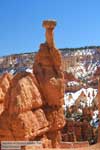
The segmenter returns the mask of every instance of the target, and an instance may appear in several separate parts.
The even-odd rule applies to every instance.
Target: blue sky
[[[57,25],[55,29],[55,38],[56,46],[57,48],[76,47],[92,45],[100,45],[100,0],[0,0],[0,56],[6,55],[14,53],[28,52],[37,51],[39,48],[40,43],[44,42],[46,40],[45,39],[44,35],[45,31],[42,27],[42,21],[46,19],[54,19],[57,21]]]

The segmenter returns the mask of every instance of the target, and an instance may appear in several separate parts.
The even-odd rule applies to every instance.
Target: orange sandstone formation
[[[36,82],[34,77],[32,74],[28,73],[19,73],[12,79],[11,84],[11,86],[8,91],[6,96],[7,100],[7,103],[5,103],[5,109],[3,113],[1,114],[0,119],[0,140],[30,140],[30,139],[34,140],[35,137],[40,135],[48,131],[48,122],[45,115],[43,110],[39,108],[42,106],[42,101],[41,96],[35,82]]]
[[[64,126],[65,122],[65,119],[63,113],[63,108],[61,107],[58,108],[54,107],[56,108],[50,107],[48,107],[44,109],[44,111],[46,115],[47,119],[49,122],[49,131],[52,132],[56,131],[60,129]]]
[[[1,114],[4,108],[4,102],[6,101],[5,97],[8,89],[10,87],[10,83],[12,78],[12,75],[8,73],[6,73],[1,76],[0,77],[0,114]]]
[[[46,42],[40,45],[40,49],[35,58],[35,61],[33,67],[33,71],[36,77],[38,83],[40,87],[40,91],[43,96],[44,103],[43,108],[46,116],[49,123],[49,129],[47,136],[52,142],[52,146],[55,147],[59,147],[58,144],[60,142],[57,142],[58,136],[59,138],[58,131],[64,126],[65,122],[64,113],[62,107],[62,106],[64,103],[64,77],[62,69],[62,61],[60,52],[55,47],[53,37],[53,30],[56,24],[56,22],[54,21],[44,21],[42,26],[46,28]],[[50,136],[48,136],[48,135],[52,135]]]
[[[24,112],[29,110],[38,108],[42,106],[42,100],[41,95],[38,89],[36,84],[38,84],[34,82],[36,82],[35,76],[30,73],[25,72],[21,73],[23,72],[16,74],[16,76],[12,79],[11,84],[11,86],[8,92],[6,99],[7,99],[7,103],[5,103],[5,108],[8,110],[9,114],[13,114],[14,113],[16,114]]]
[[[4,102],[6,93],[10,85],[10,82],[12,78],[12,75],[8,73],[3,74],[0,78],[0,103]]]
[[[45,43],[40,45],[40,49],[35,58],[35,61],[33,67],[33,74],[24,72],[19,73],[14,76],[10,83],[5,80],[5,84],[0,84],[3,86],[1,86],[3,90],[6,94],[1,98],[4,103],[5,108],[3,112],[1,113],[0,118],[0,141],[5,140],[3,141],[7,141],[11,140],[13,141],[20,140],[39,140],[46,141],[46,145],[44,141],[44,147],[47,147],[51,142],[51,147],[59,147],[59,144],[61,140],[61,135],[60,131],[63,127],[65,123],[64,113],[63,110],[62,106],[64,103],[64,80],[62,68],[62,61],[60,52],[55,48],[53,37],[53,30],[57,22],[53,21],[45,21],[44,20],[43,25],[46,29],[46,41]]]

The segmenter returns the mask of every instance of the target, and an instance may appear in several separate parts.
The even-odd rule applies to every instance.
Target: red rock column
[[[46,116],[49,123],[49,130],[47,134],[47,136],[52,142],[52,147],[59,147],[59,143],[60,139],[59,137],[60,133],[59,133],[61,128],[63,128],[65,121],[64,114],[62,106],[64,103],[64,78],[62,68],[62,60],[60,52],[55,48],[53,36],[53,30],[56,24],[56,22],[51,20],[45,20],[47,21],[43,21],[43,26],[46,30],[46,42],[40,45],[40,48],[36,56],[35,57],[35,61],[33,67],[33,71],[39,84],[40,88],[41,95],[43,96],[44,105],[43,108],[44,111]]]

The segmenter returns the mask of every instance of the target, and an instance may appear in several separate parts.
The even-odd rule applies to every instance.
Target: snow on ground
[[[98,117],[99,111],[97,110],[93,112],[92,120],[90,121],[90,125],[96,128],[98,128],[99,124],[99,118]]]
[[[74,74],[76,78],[83,77],[81,78],[86,78],[90,75],[93,75],[95,72],[97,68],[97,62],[93,63],[92,62],[88,64],[87,68],[85,65],[85,63],[80,63],[82,62],[78,63],[76,63],[78,64],[73,67],[71,67],[68,69],[72,72],[73,76]]]
[[[90,106],[91,106],[93,100],[96,96],[97,92],[97,89],[90,88],[86,89],[83,88],[78,91],[74,93],[72,92],[65,93],[64,97],[65,103],[65,105],[69,107],[73,105],[79,96],[82,92],[83,91],[86,96],[87,100],[87,105]]]
[[[67,86],[79,86],[79,82],[73,81],[71,81],[67,83]]]
[[[33,72],[33,70],[28,68],[27,67],[26,72],[34,73]]]
[[[90,77],[92,77],[95,72],[96,71],[98,66],[100,66],[100,55],[99,57],[100,53],[95,49],[82,49],[84,50],[79,50],[75,51],[70,55],[73,56],[80,58],[79,59],[77,63],[76,62],[74,66],[70,66],[67,71],[71,72],[76,78],[82,78],[86,80]]]

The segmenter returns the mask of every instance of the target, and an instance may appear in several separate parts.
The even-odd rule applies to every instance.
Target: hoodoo
[[[60,139],[61,141],[60,129],[64,127],[65,121],[64,114],[62,106],[64,103],[64,78],[62,68],[62,60],[61,55],[58,49],[55,48],[53,33],[53,30],[56,25],[56,22],[52,20],[48,20],[43,22],[43,27],[46,28],[46,42],[40,45],[40,49],[35,58],[35,61],[33,67],[33,71],[35,75],[40,88],[39,87],[41,95],[42,93],[44,103],[43,108],[44,111],[46,116],[49,123],[49,130],[47,134],[48,140],[49,138],[52,142],[52,146],[56,148],[59,144]]]

